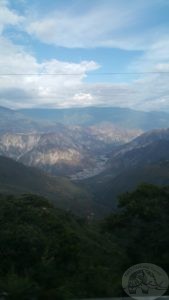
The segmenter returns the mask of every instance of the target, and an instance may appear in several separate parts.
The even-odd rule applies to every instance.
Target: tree
[[[134,192],[123,194],[125,195],[120,196],[119,201],[118,211],[110,215],[105,221],[103,226],[105,230],[117,237],[118,243],[120,246],[124,248],[129,260],[130,265],[137,263],[145,262],[154,263],[162,267],[167,271],[169,271],[169,256],[168,252],[169,244],[169,187],[159,187],[152,185],[142,184]]]

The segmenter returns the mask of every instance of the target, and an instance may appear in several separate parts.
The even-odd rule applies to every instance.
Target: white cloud
[[[24,19],[23,17],[18,15],[15,11],[12,11],[12,10],[8,8],[8,1],[2,0],[0,2],[0,33],[1,35],[5,27],[10,25],[15,26],[20,24]]]
[[[27,32],[45,43],[71,48],[82,48],[105,47],[110,47],[126,49],[144,49],[150,41],[151,34],[147,30],[143,29],[143,25],[146,17],[145,17],[144,13],[146,9],[151,7],[152,1],[138,0],[128,2],[120,0],[118,2],[114,0],[110,1],[93,1],[88,9],[81,13],[76,11],[78,8],[74,7],[74,12],[70,9],[58,11],[57,10],[45,16],[28,17],[28,22],[26,26]],[[139,30],[139,32],[135,32],[135,28]],[[140,28],[142,28],[142,33],[140,32]]]
[[[93,61],[83,61],[79,63],[62,62],[54,59],[40,63],[39,64],[34,56],[26,52],[23,47],[17,46],[6,39],[1,37],[0,40],[1,47],[0,56],[1,74],[10,74],[5,76],[1,76],[0,85],[0,97],[1,105],[13,107],[29,107],[39,105],[44,105],[65,106],[65,102],[68,99],[72,99],[81,87],[84,78],[88,72],[98,69],[99,65]],[[71,77],[69,74],[78,74]],[[25,74],[21,75],[15,76],[15,74]],[[58,76],[53,75],[58,73]]]
[[[168,83],[169,79],[169,62],[169,51],[168,53],[169,45],[169,39],[167,35],[163,35],[153,43],[151,45],[133,64],[129,66],[129,71],[140,72],[146,72],[141,78],[136,80],[133,84],[133,88],[135,91],[137,96],[136,107],[143,110],[165,110],[169,111],[169,87]]]
[[[59,106],[71,105],[67,99],[72,99],[72,101],[78,102],[76,98],[78,94],[84,79],[87,75],[88,72],[98,69],[99,65],[93,61],[82,61],[79,63],[63,62],[55,59],[44,61],[39,63],[34,55],[29,53],[24,47],[15,44],[3,36],[3,30],[9,25],[19,25],[23,18],[13,11],[9,9],[7,1],[0,1],[0,62],[1,69],[0,73],[6,75],[0,77],[0,105],[16,108],[48,105]],[[65,74],[63,75],[53,76],[50,74]],[[74,76],[69,76],[69,74],[78,74]],[[80,103],[85,99],[79,99]],[[46,74],[45,76],[41,74]]]
[[[28,52],[24,47],[13,43],[2,35],[5,28],[9,25],[17,26],[22,23],[25,24],[25,19],[7,6],[7,0],[0,2],[0,8],[3,12],[3,18],[0,14],[0,58],[1,74],[31,74],[23,76],[0,76],[0,105],[16,108],[37,106],[48,107],[57,107],[88,106],[92,105],[99,106],[120,106],[146,110],[169,110],[169,93],[168,76],[157,74],[148,75],[129,83],[110,84],[100,83],[85,83],[84,80],[88,75],[89,72],[99,69],[100,66],[94,61],[82,61],[79,63],[65,62],[54,59],[44,61],[39,63],[36,57]],[[129,33],[124,36],[124,28],[128,28],[132,25],[137,24],[138,9],[142,9],[141,2],[136,1],[137,6],[133,5],[134,1],[131,0],[132,6],[132,11],[130,5],[125,6],[123,10],[119,12],[119,6],[115,5],[113,10],[105,9],[100,5],[94,10],[87,11],[79,16],[73,14],[70,10],[61,15],[58,11],[48,18],[42,18],[39,20],[32,20],[31,24],[26,24],[30,33],[35,35],[45,42],[68,47],[88,47],[103,46],[118,47],[126,49],[144,49],[144,54],[129,67],[129,71],[143,72],[148,71],[169,71],[169,42],[168,35],[161,28],[155,35],[153,30],[145,34],[137,35]],[[55,77],[50,74],[61,74]],[[112,0],[114,4],[118,2]],[[43,77],[41,74],[47,74]],[[157,2],[161,0],[153,0]],[[77,74],[73,76],[69,74]],[[27,21],[30,20],[28,16]]]
[[[80,93],[76,93],[73,98],[73,106],[79,106],[79,104],[82,106],[92,106],[94,103],[94,98],[91,93],[79,92]]]
[[[0,85],[0,105],[13,108],[32,107],[40,106],[41,107],[69,107],[76,106],[80,107],[85,106],[115,106],[128,107],[136,109],[149,110],[169,110],[169,93],[168,76],[158,74],[146,75],[130,83],[107,84],[105,83],[84,83],[84,79],[90,71],[98,69],[99,65],[93,61],[84,61],[77,63],[64,62],[56,60],[50,60],[39,63],[33,55],[28,53],[23,47],[15,45],[7,39],[1,37],[0,41],[1,47],[0,56],[1,74],[38,74],[36,75],[14,76],[1,76]],[[153,61],[149,61],[149,65],[146,65],[146,59],[151,54],[147,51],[144,55],[135,65],[134,71],[147,71],[151,64],[152,70],[156,70],[165,71],[169,69],[169,65],[165,61],[159,64],[158,61],[158,55],[160,55],[165,42],[158,41],[156,45],[152,46],[153,52]],[[167,52],[165,49],[165,55],[163,54],[163,58],[167,59]],[[54,77],[50,74],[62,74]],[[77,74],[72,76],[65,74]],[[40,74],[46,74],[45,76]]]

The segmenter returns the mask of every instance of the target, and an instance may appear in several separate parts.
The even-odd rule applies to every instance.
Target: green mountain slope
[[[53,201],[56,206],[64,209],[68,211],[72,211],[78,214],[84,215],[86,216],[92,214],[93,212],[98,214],[103,210],[104,212],[104,207],[100,207],[95,203],[90,195],[83,189],[77,186],[67,179],[62,177],[53,177],[46,174],[34,168],[27,167],[6,157],[0,156],[0,193],[10,193],[18,194],[29,193],[41,195],[48,198]]]

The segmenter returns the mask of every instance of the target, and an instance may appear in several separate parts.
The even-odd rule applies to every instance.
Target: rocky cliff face
[[[17,160],[25,154],[30,151],[34,148],[35,144],[39,144],[38,143],[40,139],[40,135],[38,134],[17,134],[7,133],[0,136],[0,149],[1,153]]]
[[[19,133],[6,133],[0,135],[0,154],[10,157],[27,165],[38,167],[46,171],[56,175],[62,174],[63,175],[71,175],[89,168],[90,169],[94,168],[102,156],[109,153],[111,149],[123,144],[129,141],[141,133],[139,130],[125,130],[121,128],[115,127],[111,124],[107,123],[102,125],[83,128],[85,127],[76,126],[66,127],[62,125],[57,127],[54,133],[31,133],[27,134]]]

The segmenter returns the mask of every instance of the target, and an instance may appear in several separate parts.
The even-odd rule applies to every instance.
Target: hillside
[[[161,186],[169,185],[169,163],[165,161],[161,161],[153,164],[145,165],[137,167],[129,168],[115,177],[113,179],[110,175],[108,176],[104,176],[97,178],[93,178],[93,180],[89,180],[84,183],[84,187],[88,188],[91,192],[95,193],[95,196],[100,204],[104,203],[105,206],[109,207],[109,211],[116,209],[118,198],[122,193],[131,192],[139,185],[143,183],[151,184],[155,184]]]
[[[169,219],[169,186],[161,187],[148,184],[142,184],[131,192],[123,194],[119,197],[118,206],[118,210],[107,217],[103,224],[104,229],[108,232],[115,238],[117,242],[125,252],[127,254],[129,266],[132,266],[139,263],[150,262],[162,267],[168,274],[169,270],[169,255],[168,257],[169,233],[168,227]],[[139,297],[145,299],[145,294]]]
[[[163,129],[159,130],[155,130],[147,132],[141,135],[125,145],[113,151],[110,159],[108,165],[113,168],[115,173],[118,168],[117,172],[119,173],[128,167],[143,165],[153,163],[162,160],[168,160],[169,156],[167,149],[168,149],[169,139],[169,129]]]
[[[113,151],[110,159],[107,163],[107,168],[99,175],[87,180],[83,180],[83,185],[95,193],[95,196],[101,204],[103,203],[112,209],[116,206],[117,200],[117,196],[122,193],[133,190],[139,184],[144,182],[162,185],[169,185],[169,154],[168,150],[169,146],[169,129],[162,130],[152,131],[144,134],[127,144]]]
[[[99,214],[104,211],[104,207],[97,205],[93,200],[91,196],[86,191],[72,183],[68,179],[61,177],[53,177],[46,174],[34,168],[27,167],[11,159],[4,157],[0,156],[0,193],[15,194],[22,194],[28,193],[40,195],[47,197],[58,207],[65,209],[67,211],[72,211],[80,215],[87,216],[93,213]]]
[[[96,298],[124,297],[125,293],[122,289],[121,280],[124,273],[128,268],[136,264],[150,262],[161,267],[167,272],[169,271],[169,259],[168,255],[169,237],[169,188],[150,185],[141,185],[134,192],[121,195],[118,204],[118,209],[100,222],[93,222],[78,218],[66,212],[57,209],[48,201],[42,197],[27,195],[21,197],[0,195],[0,216],[1,220],[0,233],[0,294],[8,295],[8,299],[37,300],[62,300]],[[168,286],[163,282],[159,281],[160,286]]]
[[[63,300],[91,297],[109,297],[115,293],[118,295],[121,291],[120,282],[121,269],[119,269],[123,257],[122,252],[107,235],[102,234],[96,226],[91,226],[82,219],[77,218],[70,214],[64,212],[53,207],[48,201],[41,197],[27,195],[20,197],[8,196],[0,195],[0,215],[1,219],[0,234],[0,294],[4,293],[8,294],[8,299],[37,300],[52,300],[56,299]],[[117,280],[116,275],[119,274]]]

